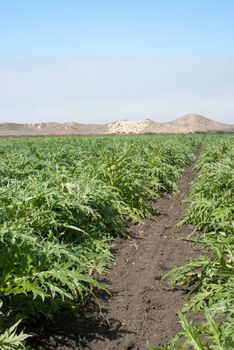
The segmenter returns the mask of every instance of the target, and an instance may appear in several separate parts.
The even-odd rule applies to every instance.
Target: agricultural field
[[[189,199],[189,206],[185,217],[180,224],[187,223],[193,224],[200,234],[191,235],[188,241],[203,246],[204,254],[193,261],[181,267],[176,268],[169,272],[167,277],[171,286],[193,285],[193,292],[190,298],[179,315],[183,331],[179,334],[166,346],[153,348],[159,350],[179,349],[179,350],[192,348],[200,350],[207,349],[230,350],[234,348],[234,244],[233,236],[234,232],[234,136],[217,137],[213,136],[206,139],[204,143],[202,152],[196,165],[198,176],[192,187]],[[203,322],[194,325],[185,317],[188,312],[204,313]]]
[[[31,340],[30,331],[32,324],[42,323],[46,320],[52,321],[62,312],[78,315],[82,303],[99,290],[110,293],[98,277],[105,274],[108,264],[113,264],[112,243],[118,235],[127,241],[129,224],[139,228],[143,221],[157,221],[157,214],[152,203],[156,203],[166,195],[170,200],[179,190],[177,180],[182,177],[184,168],[195,161],[195,153],[200,150],[195,169],[198,175],[192,186],[188,201],[188,209],[178,225],[189,225],[195,228],[185,240],[202,247],[203,254],[182,267],[176,267],[165,276],[173,289],[189,285],[192,289],[191,296],[179,314],[183,330],[166,345],[157,346],[153,349],[234,349],[233,294],[233,277],[234,189],[234,139],[232,135],[187,135],[179,136],[134,135],[130,136],[7,138],[0,138],[0,293],[0,350],[30,349]],[[187,315],[192,312],[204,313],[204,320],[197,325],[192,324]],[[154,246],[155,255],[158,247]]]

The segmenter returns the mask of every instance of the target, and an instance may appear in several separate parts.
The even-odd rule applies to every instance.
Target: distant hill
[[[28,136],[45,135],[43,136],[50,135],[73,135],[106,134],[107,132],[107,128],[105,125],[91,124],[82,124],[74,122],[58,123],[51,122],[49,123],[41,123],[27,124],[5,123],[0,123],[0,136]]]
[[[27,124],[5,123],[0,123],[0,136],[15,136],[26,135],[30,136],[37,135],[89,135],[122,134],[127,134],[158,133],[181,133],[210,132],[234,132],[234,125],[230,125],[217,122],[203,116],[196,114],[189,114],[172,121],[163,123],[162,123],[147,119],[139,121],[120,120],[106,125],[90,124],[82,124],[74,122],[60,123],[47,123]]]
[[[234,130],[234,125],[230,125],[217,122],[201,115],[197,114],[188,114],[173,121],[161,124],[160,129],[156,124],[154,132],[171,133],[184,133],[205,132],[216,132],[220,131],[233,132]],[[151,127],[152,129],[152,124]]]

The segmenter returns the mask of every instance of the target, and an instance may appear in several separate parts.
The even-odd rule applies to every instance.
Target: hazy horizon
[[[75,121],[82,123],[92,123],[105,124],[119,119],[140,120],[148,118],[160,122],[170,121],[189,113],[197,113],[220,122],[230,124],[234,123],[234,47],[233,43],[234,25],[233,17],[234,3],[229,0],[221,2],[217,0],[198,1],[194,4],[183,0],[172,1],[134,0],[123,1],[89,0],[85,2],[78,0],[55,0],[33,3],[27,0],[0,3],[1,42],[0,63],[0,122],[30,123]]]

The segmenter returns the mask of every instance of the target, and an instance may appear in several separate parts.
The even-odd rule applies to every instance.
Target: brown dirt
[[[181,288],[171,290],[161,277],[173,267],[184,264],[199,254],[198,248],[179,240],[175,240],[175,236],[187,236],[193,228],[188,225],[181,228],[175,228],[176,223],[182,218],[186,207],[184,201],[187,197],[194,177],[193,164],[184,170],[183,176],[178,182],[180,191],[174,195],[166,195],[153,205],[157,213],[155,220],[147,221],[139,225],[131,226],[129,230],[132,238],[128,240],[117,240],[115,246],[116,261],[111,267],[108,274],[102,280],[107,286],[113,295],[109,297],[103,292],[99,292],[96,299],[88,300],[82,308],[79,318],[68,317],[57,320],[54,326],[47,331],[43,330],[38,336],[40,339],[36,350],[66,350],[70,349],[85,350],[143,350],[148,349],[149,345],[159,345],[164,343],[180,330],[177,313],[188,296],[188,290]]]

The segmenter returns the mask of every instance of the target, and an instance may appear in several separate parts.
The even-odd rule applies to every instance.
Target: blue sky
[[[234,57],[234,1],[230,0],[52,0],[0,0],[0,99],[0,121],[11,121],[27,122],[55,120],[61,121],[74,120],[85,122],[105,122],[126,117],[130,119],[149,117],[156,120],[167,120],[189,112],[198,112],[225,122],[234,122],[234,103],[230,99],[234,91],[234,73],[233,69]],[[163,95],[161,90],[159,86],[163,86]],[[141,89],[135,84],[142,85]],[[71,74],[71,66],[74,70]]]

